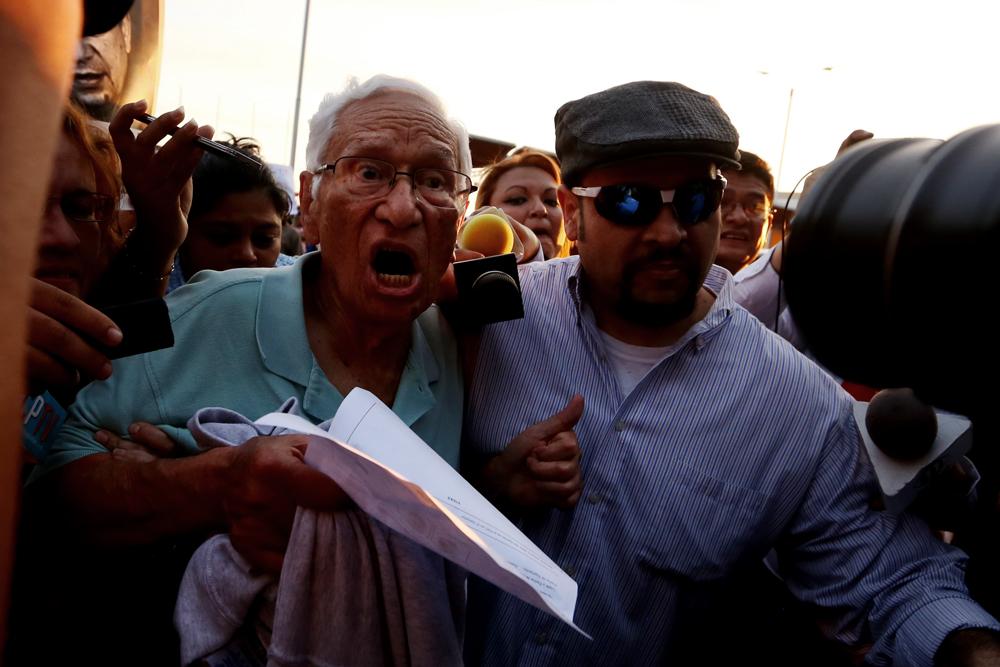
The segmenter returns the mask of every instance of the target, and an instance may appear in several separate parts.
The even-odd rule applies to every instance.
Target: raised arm
[[[191,176],[203,152],[194,142],[197,137],[211,138],[215,131],[209,126],[200,126],[192,119],[178,130],[161,149],[156,147],[184,117],[183,108],[163,114],[135,136],[130,128],[132,124],[148,108],[144,100],[122,106],[111,121],[109,130],[122,163],[122,179],[136,213],[136,225],[129,235],[123,249],[113,260],[96,290],[94,301],[102,303],[122,303],[164,295],[176,253],[187,234],[187,215],[191,201]]]

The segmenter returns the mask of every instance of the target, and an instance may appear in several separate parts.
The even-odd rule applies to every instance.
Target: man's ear
[[[765,239],[765,247],[768,247],[775,214],[775,209],[774,202],[767,200],[768,206],[768,212],[765,218],[765,226],[762,235]]]
[[[300,203],[300,219],[302,224],[304,240],[308,245],[319,245],[319,228],[315,209],[316,203],[313,197],[313,179],[317,177],[311,171],[303,171],[300,175],[300,187],[299,191]]]
[[[560,206],[563,212],[565,233],[568,239],[574,242],[579,240],[579,231],[580,211],[579,200],[570,190],[566,185],[561,185],[557,194]]]

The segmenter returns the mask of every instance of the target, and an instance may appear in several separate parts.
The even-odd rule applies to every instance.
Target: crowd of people
[[[540,665],[765,664],[1000,665],[1000,623],[970,593],[964,579],[967,555],[938,536],[915,512],[887,512],[855,420],[852,399],[831,375],[808,358],[767,277],[781,272],[781,247],[769,247],[776,185],[765,160],[740,147],[739,132],[715,98],[676,82],[636,81],[567,101],[554,113],[555,153],[519,148],[474,179],[468,132],[432,91],[415,81],[380,75],[326,95],[312,118],[297,205],[267,168],[205,152],[196,140],[216,134],[174,110],[146,123],[144,100],[116,106],[104,126],[66,98],[42,209],[28,306],[25,387],[65,417],[24,457],[24,482],[5,654],[8,664],[341,665],[401,664]],[[365,514],[335,482],[306,463],[306,436],[245,430],[227,447],[189,421],[203,407],[220,407],[252,420],[286,406],[317,425],[331,418],[353,388],[371,391],[451,466],[473,483],[579,585],[574,621],[589,637],[465,571]],[[477,254],[456,249],[456,233],[469,211],[485,206],[502,208],[525,249],[518,270],[525,317],[471,330],[454,324],[454,262]],[[165,297],[173,345],[115,359],[125,333],[102,309]],[[292,525],[308,512],[335,570],[285,557]],[[254,139],[230,137],[225,145],[255,160],[262,154]],[[284,589],[302,597],[292,620],[278,603]],[[296,236],[281,253],[295,209],[307,254]]]

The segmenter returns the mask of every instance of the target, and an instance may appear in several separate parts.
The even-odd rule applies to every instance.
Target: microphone
[[[933,408],[919,399],[910,388],[894,388],[880,391],[872,399],[868,406],[865,418],[865,426],[874,444],[887,455],[898,460],[909,461],[921,458],[929,452],[937,436],[938,426],[936,414]]]
[[[488,257],[513,252],[515,235],[507,219],[495,213],[483,212],[472,216],[462,227],[459,240],[460,247],[464,249],[479,252]]]
[[[502,210],[495,207],[485,207],[473,213],[458,232],[459,247],[486,255],[482,258],[455,262],[454,267],[460,310],[464,319],[471,324],[478,326],[496,322],[523,318],[524,314],[516,262],[523,254],[523,246],[513,230],[508,217]]]

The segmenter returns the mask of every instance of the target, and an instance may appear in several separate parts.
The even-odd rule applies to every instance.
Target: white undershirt
[[[645,375],[663,359],[670,350],[672,346],[656,347],[637,346],[623,342],[599,330],[604,343],[608,358],[616,375],[624,396],[628,396]]]

